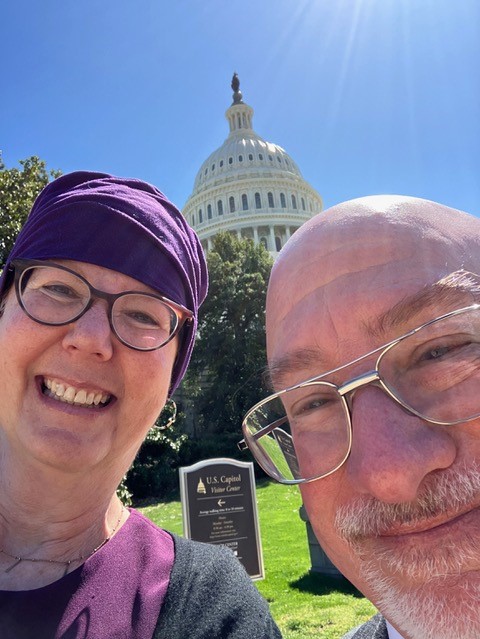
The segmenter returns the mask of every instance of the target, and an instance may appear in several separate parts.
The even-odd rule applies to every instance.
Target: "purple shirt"
[[[166,593],[174,560],[174,543],[169,533],[160,529],[137,511],[132,510],[129,519],[112,539],[80,567],[52,584],[30,591],[0,591],[0,637],[5,639],[151,639]]]

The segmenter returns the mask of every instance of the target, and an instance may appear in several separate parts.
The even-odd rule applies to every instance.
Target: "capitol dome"
[[[205,249],[210,249],[213,236],[221,231],[230,231],[243,238],[250,238],[257,244],[261,242],[272,254],[276,254],[288,239],[300,226],[323,208],[321,197],[303,178],[297,165],[283,148],[265,140],[256,134],[252,127],[253,109],[243,102],[237,74],[234,74],[232,82],[233,102],[226,112],[230,132],[224,143],[205,160],[197,173],[193,191],[186,203],[183,212],[187,220],[196,231]]]

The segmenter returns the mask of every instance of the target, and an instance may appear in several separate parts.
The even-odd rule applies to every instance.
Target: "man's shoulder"
[[[378,614],[364,624],[353,629],[346,634],[342,639],[388,639],[388,634],[385,620],[382,615]]]

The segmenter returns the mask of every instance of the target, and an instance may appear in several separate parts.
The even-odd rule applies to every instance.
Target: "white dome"
[[[231,230],[241,237],[249,237],[257,243],[261,240],[273,255],[278,251],[289,236],[303,223],[323,208],[321,197],[303,178],[297,165],[282,147],[261,139],[252,129],[253,108],[243,102],[236,73],[232,82],[234,102],[225,113],[231,129],[226,141],[204,161],[197,174],[193,191],[183,210],[186,220],[195,228],[206,249],[210,247],[211,238],[221,230]]]
[[[230,134],[223,144],[208,157],[201,166],[197,174],[194,185],[194,194],[217,183],[218,179],[224,179],[230,177],[246,176],[249,174],[256,177],[260,175],[282,177],[287,173],[302,179],[301,174],[296,164],[283,148],[277,145],[265,141],[252,130],[243,130]]]

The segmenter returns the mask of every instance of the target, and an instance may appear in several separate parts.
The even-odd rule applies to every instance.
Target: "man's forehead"
[[[420,246],[412,232],[388,233],[384,230],[376,233],[349,233],[345,239],[328,232],[315,243],[310,235],[300,251],[273,268],[267,299],[267,333],[284,320],[301,325],[302,316],[316,314],[324,319],[355,310],[356,321],[367,319],[368,314],[381,306],[385,308],[396,303],[403,295],[421,289],[423,285],[434,282],[447,273],[446,263],[450,263],[453,271],[462,266],[458,257],[453,258],[452,250],[437,242]]]
[[[480,230],[480,221],[467,214],[423,200],[390,196],[385,198],[365,198],[343,204],[315,217],[294,234],[281,253],[273,269],[268,293],[267,308],[278,298],[281,302],[294,303],[316,288],[332,285],[348,288],[350,281],[355,288],[372,289],[384,272],[394,285],[398,279],[414,277],[431,283],[434,270],[441,276],[463,267],[471,271],[478,271]]]
[[[478,221],[461,212],[452,212],[459,225],[451,232],[440,214],[440,224],[431,215],[431,203],[427,203],[430,208],[425,219],[410,211],[397,219],[390,213],[384,216],[376,210],[352,216],[340,214],[325,222],[320,218],[307,224],[307,228],[299,230],[298,237],[286,249],[274,267],[267,299],[267,340],[269,359],[281,357],[288,351],[310,349],[319,357],[327,344],[330,354],[334,345],[351,338],[350,334],[361,329],[365,334],[381,333],[396,323],[399,329],[390,338],[398,336],[416,304],[407,303],[400,313],[401,300],[420,294],[416,309],[421,308],[428,300],[421,295],[423,289],[466,264],[478,272],[478,247],[474,258],[469,254],[465,237],[469,229],[474,245],[478,246]],[[447,310],[449,302],[433,296],[429,301],[432,313],[439,309],[438,315]]]
[[[367,319],[356,326],[350,324],[351,332],[337,332],[332,341],[332,332],[320,321],[320,335],[312,331],[303,334],[303,339],[296,340],[293,332],[286,339],[281,341],[280,348],[271,348],[268,367],[272,388],[278,389],[303,381],[312,376],[330,372],[355,362],[359,358],[426,322],[450,311],[469,306],[480,301],[480,276],[460,270],[401,298],[396,304],[377,314],[366,315]],[[355,351],[355,339],[351,339],[355,332],[363,335],[369,345],[365,352]],[[336,324],[332,317],[332,325]]]

